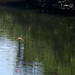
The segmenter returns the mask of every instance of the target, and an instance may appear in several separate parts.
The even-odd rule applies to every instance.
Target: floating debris
[[[20,40],[24,39],[21,37],[16,38],[19,40]]]

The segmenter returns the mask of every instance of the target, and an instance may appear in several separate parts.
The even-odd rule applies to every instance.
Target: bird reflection
[[[17,56],[19,60],[22,59],[23,61],[23,58],[24,46],[23,38],[21,37],[19,37],[17,38],[18,42],[18,52]]]
[[[13,75],[34,75],[32,74],[37,75],[43,75],[43,71],[42,64],[43,63],[39,62],[33,60],[33,62],[27,61],[22,61],[25,59],[24,56],[24,46],[25,46],[23,41],[20,39],[18,41],[18,46],[17,59],[15,71],[15,74]]]
[[[18,49],[17,56],[16,69],[16,73],[20,73],[21,72],[21,68],[23,64],[23,57],[24,53],[23,55],[24,51],[24,45],[23,38],[19,37],[17,38],[18,42]]]

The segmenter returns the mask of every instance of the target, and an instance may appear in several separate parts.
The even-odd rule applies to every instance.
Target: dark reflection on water
[[[37,13],[33,10],[26,10],[10,7],[0,7],[0,42],[1,40],[2,44],[0,44],[0,67],[1,65],[0,70],[1,75],[75,75],[75,46],[74,48],[75,40],[75,26],[74,28],[75,22],[74,23],[75,17],[68,17],[56,15],[44,14]],[[18,41],[17,38],[22,36],[23,40]],[[4,74],[3,70],[5,70],[5,73],[7,74]],[[7,65],[9,64],[15,64],[13,65]],[[9,72],[8,71],[9,68],[10,69]],[[7,58],[8,60],[5,59]],[[8,68],[7,70],[7,66]],[[8,55],[10,56],[7,56]]]
[[[23,62],[24,58],[23,55],[24,57],[24,43],[21,41],[19,41],[18,44],[18,50],[17,59],[15,71],[14,75],[40,75],[38,74],[43,75],[42,71],[43,73],[43,69],[39,66],[42,66],[42,63],[36,62],[35,61],[31,62]]]

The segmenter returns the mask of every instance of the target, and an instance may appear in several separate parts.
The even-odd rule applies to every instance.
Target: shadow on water
[[[46,14],[50,14],[55,15],[59,16],[57,15],[64,16],[75,16],[75,10],[67,9],[52,9],[51,6],[46,7],[48,8],[44,7],[43,8],[41,7],[42,5],[39,7],[38,5],[40,4],[36,4],[36,6],[33,2],[29,1],[23,1],[15,2],[17,1],[13,2],[8,2],[0,3],[1,6],[4,6],[17,8],[27,10],[34,10],[39,13]]]
[[[18,8],[23,9],[27,9],[25,10],[30,9],[34,9],[35,8],[30,2],[26,1],[16,1],[18,2],[14,1],[16,2],[6,2],[0,3],[1,6],[5,6]]]

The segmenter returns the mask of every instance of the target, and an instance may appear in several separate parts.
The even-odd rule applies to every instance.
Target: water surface
[[[0,6],[0,74],[3,75],[75,75],[75,46],[74,48],[75,40],[75,30],[74,32],[75,26],[74,28],[75,22],[75,17],[70,17],[66,16],[54,15],[49,14],[39,13],[33,10],[27,10],[19,8],[9,7]],[[17,40],[17,39],[19,36],[23,38],[23,40]]]

